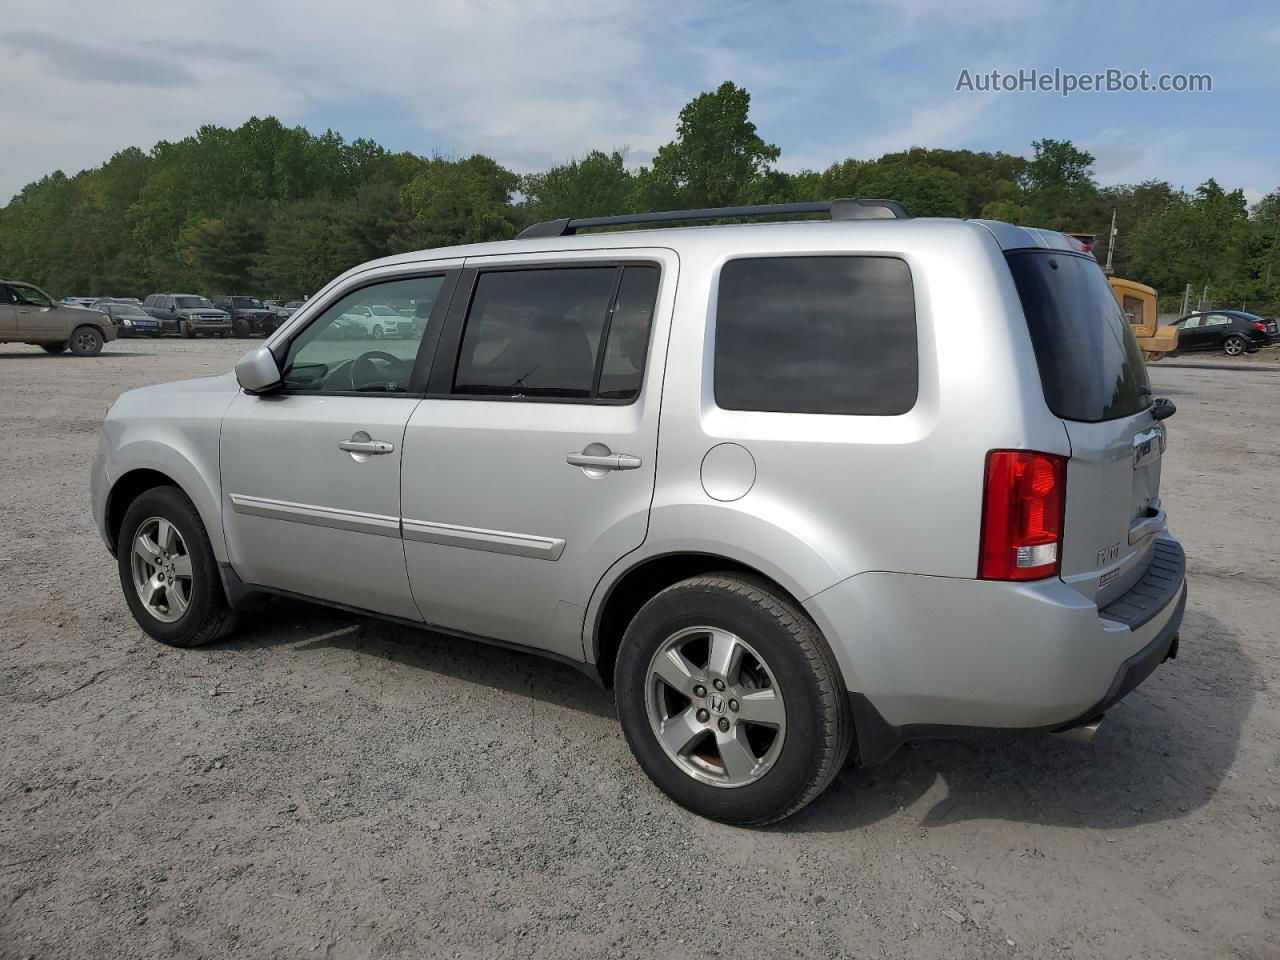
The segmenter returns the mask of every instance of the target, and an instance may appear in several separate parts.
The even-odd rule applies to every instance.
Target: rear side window
[[[1142,355],[1125,316],[1098,264],[1090,257],[1055,252],[1033,251],[1008,254],[1007,259],[1017,288],[1034,347],[1044,395],[1049,409],[1061,419],[1092,422],[1123,418],[1138,413],[1150,404],[1150,388]]]
[[[659,280],[659,268],[647,265],[608,265],[488,271],[479,274],[464,328],[453,389],[454,394],[569,400],[632,401],[639,394]]]
[[[918,392],[918,351],[913,288],[909,268],[902,259],[869,256],[740,258],[725,263],[720,276],[715,338],[714,385],[716,404],[725,409],[802,413],[885,416],[905,413],[915,405]]]

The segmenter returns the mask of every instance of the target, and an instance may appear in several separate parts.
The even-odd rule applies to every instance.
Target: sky
[[[0,0],[0,202],[56,168],[69,174],[103,163],[121,148],[179,139],[207,123],[235,127],[251,116],[275,115],[287,124],[373,139],[391,149],[458,156],[484,152],[519,173],[541,169],[592,149],[627,149],[630,164],[641,165],[674,136],[678,111],[688,100],[728,79],[748,89],[759,134],[782,149],[780,167],[792,171],[919,146],[1029,153],[1035,138],[1069,139],[1096,155],[1095,175],[1103,185],[1159,178],[1189,189],[1212,176],[1227,189],[1243,188],[1251,202],[1280,187],[1280,3],[1042,3],[1035,0],[868,0],[861,2],[699,2],[687,0],[365,0],[214,0]],[[1074,93],[956,90],[960,76],[1055,69],[1078,74],[1114,70],[1211,74],[1211,93]]]

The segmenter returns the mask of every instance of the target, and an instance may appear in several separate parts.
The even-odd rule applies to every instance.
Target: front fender
[[[227,553],[219,509],[221,489],[218,479],[217,434],[213,434],[211,451],[197,438],[186,437],[175,431],[166,439],[126,439],[105,464],[108,489],[104,511],[112,510],[112,498],[119,481],[130,473],[140,470],[155,471],[171,479],[193,502],[209,537],[215,556],[219,562],[227,562]]]

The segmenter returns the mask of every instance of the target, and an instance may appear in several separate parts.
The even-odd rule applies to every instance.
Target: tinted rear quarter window
[[[1020,298],[1035,351],[1043,391],[1048,408],[1061,419],[1094,422],[1132,416],[1150,405],[1150,388],[1142,355],[1124,314],[1098,264],[1090,257],[1057,252],[1034,251],[1011,253],[1006,257]]]
[[[913,288],[909,268],[903,259],[873,256],[739,258],[725,263],[720,276],[715,338],[714,385],[716,404],[725,409],[801,413],[886,416],[905,413],[915,405],[918,392],[918,352]]]

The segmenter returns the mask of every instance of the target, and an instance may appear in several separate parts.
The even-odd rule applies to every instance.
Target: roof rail
[[[842,198],[829,201],[821,201],[668,211],[589,218],[564,218],[531,224],[518,235],[517,239],[555,237],[576,234],[579,230],[626,225],[642,225],[694,221],[707,221],[751,217],[769,217],[808,214],[828,214],[831,220],[884,219],[908,219],[913,216],[902,203],[896,200],[863,198]]]

